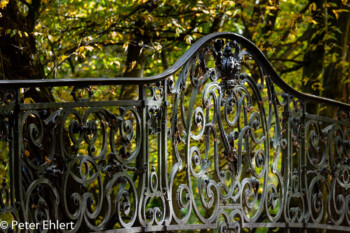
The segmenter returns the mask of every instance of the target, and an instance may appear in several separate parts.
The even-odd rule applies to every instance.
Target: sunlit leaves
[[[58,77],[66,77],[66,73],[71,73],[70,68],[79,73],[80,63],[97,53],[106,57],[112,54],[102,52],[102,49],[96,50],[96,44],[102,47],[116,45],[113,56],[119,56],[125,59],[125,55],[119,53],[128,51],[129,43],[143,41],[141,52],[152,58],[163,49],[163,43],[183,43],[190,44],[209,31],[212,23],[216,16],[225,14],[226,8],[229,15],[235,3],[231,1],[195,1],[191,2],[157,1],[127,1],[123,2],[109,1],[93,1],[65,0],[58,2],[50,2],[42,13],[34,31],[37,40],[39,55],[47,66],[47,75],[51,74],[50,70],[53,63],[60,68]],[[98,67],[95,59],[88,59],[92,69]],[[125,67],[118,66],[122,69],[115,74],[122,73]],[[59,59],[55,63],[53,59]],[[154,69],[154,73],[160,70]]]
[[[0,8],[3,9],[6,7],[9,2],[9,0],[1,0],[0,3]]]
[[[157,74],[173,63],[197,40],[205,34],[218,31],[229,31],[241,34],[254,42],[267,56],[271,61],[276,69],[283,74],[283,79],[294,86],[301,84],[302,69],[293,70],[303,59],[303,55],[307,49],[311,50],[316,49],[317,45],[307,47],[307,41],[321,35],[326,53],[330,52],[335,46],[335,42],[342,32],[337,26],[329,25],[306,36],[309,27],[321,27],[319,23],[328,22],[334,19],[338,20],[341,16],[347,13],[348,0],[339,1],[335,5],[333,0],[320,3],[310,0],[252,1],[237,0],[233,1],[223,0],[170,1],[166,0],[157,1],[153,0],[127,0],[123,1],[101,0],[67,0],[53,1],[41,0],[40,13],[33,32],[12,28],[5,30],[8,35],[24,38],[34,35],[37,50],[33,56],[40,61],[48,78],[58,78],[81,77],[122,76],[130,68],[141,68],[144,76]],[[141,62],[139,61],[126,67],[126,58],[131,44],[140,46],[139,53],[145,59]],[[24,1],[16,1],[23,16],[29,14]],[[327,61],[333,62],[341,58],[332,54]],[[5,7],[9,1],[3,0],[0,4],[0,9]],[[316,16],[323,18],[322,22]],[[33,2],[28,1],[29,5]]]

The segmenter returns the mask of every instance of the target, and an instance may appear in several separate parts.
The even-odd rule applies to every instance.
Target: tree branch
[[[302,64],[298,64],[292,67],[285,69],[281,71],[280,70],[280,74],[288,73],[294,71],[301,69],[303,67],[304,63],[300,63]]]

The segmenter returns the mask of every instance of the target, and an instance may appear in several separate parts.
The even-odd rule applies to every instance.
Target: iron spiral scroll
[[[73,228],[63,232],[135,232],[215,229],[219,232],[239,232],[244,228],[314,228],[350,231],[350,147],[349,112],[350,106],[336,101],[301,93],[291,88],[279,77],[265,57],[255,45],[241,36],[231,33],[214,33],[199,40],[171,67],[161,74],[146,78],[122,78],[10,81],[0,81],[0,151],[7,159],[8,166],[2,175],[0,215],[23,222],[39,222],[40,231],[46,232],[42,225],[44,220],[58,220],[62,222],[73,222]],[[49,88],[56,98],[55,102],[40,103],[27,101],[23,92],[28,88]],[[124,85],[136,85],[139,90],[137,100],[116,99],[110,92],[120,89]],[[331,108],[334,115],[309,112],[307,108],[311,104]],[[70,93],[66,99],[58,98],[60,92]],[[94,98],[101,89],[105,96]]]

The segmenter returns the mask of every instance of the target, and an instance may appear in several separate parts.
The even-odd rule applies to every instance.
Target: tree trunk
[[[5,29],[1,31],[0,44],[0,49],[1,63],[0,61],[1,70],[0,79],[18,80],[19,79],[41,79],[45,77],[43,67],[41,64],[39,59],[36,59],[36,52],[35,39],[33,33],[37,16],[35,11],[39,10],[39,7],[33,3],[41,4],[36,1],[33,1],[27,16],[22,15],[19,10],[17,5],[17,1],[10,0],[8,4],[4,9],[0,10],[2,16],[0,19],[0,27]]]
[[[323,90],[324,88],[323,96],[328,98],[349,102],[348,95],[348,84],[344,84],[345,79],[349,78],[349,68],[345,69],[345,63],[350,61],[349,51],[350,39],[350,12],[340,12],[338,18],[334,16],[330,21],[331,25],[339,29],[342,32],[336,32],[337,39],[336,41],[332,41],[330,54],[334,56],[327,58],[330,62],[325,68],[323,79]],[[336,1],[339,7],[342,4],[340,0]],[[347,7],[347,10],[350,10],[350,7]],[[337,55],[336,59],[332,58]]]
[[[127,55],[126,64],[126,69],[123,75],[125,77],[142,77],[143,75],[143,69],[145,60],[145,56],[141,46],[138,45],[138,41],[129,44]],[[122,99],[137,99],[138,95],[138,86],[134,85],[123,85],[121,90],[120,97]]]
[[[31,4],[28,4],[28,10],[27,15],[23,15],[19,10],[16,0],[10,0],[8,4],[0,11],[2,17],[0,17],[0,28],[2,28],[0,40],[0,80],[17,80],[38,79],[42,79],[46,78],[43,65],[41,64],[40,59],[37,55],[36,44],[35,38],[33,33],[38,16],[38,12],[40,8],[40,0],[33,0]],[[54,100],[53,96],[45,87],[38,90],[34,88],[30,88],[24,93],[24,98],[31,97],[36,102],[53,102]]]
[[[322,76],[324,72],[324,66],[325,46],[324,42],[325,32],[324,28],[325,28],[324,8],[323,5],[324,1],[310,0],[309,3],[312,4],[316,4],[316,10],[312,11],[312,16],[316,23],[317,24],[310,24],[310,25],[307,31],[310,31],[311,36],[308,42],[307,49],[304,57],[303,76],[302,80],[303,84],[301,90],[306,93],[317,95],[321,94],[321,85],[320,81]],[[314,104],[308,104],[307,107],[308,113],[316,114],[318,111],[318,106]]]

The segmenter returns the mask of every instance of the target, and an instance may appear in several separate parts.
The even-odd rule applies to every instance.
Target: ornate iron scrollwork
[[[67,232],[101,232],[111,230],[118,232],[168,231],[216,228],[221,232],[239,232],[244,228],[268,227],[273,228],[318,228],[350,231],[350,140],[349,105],[300,93],[292,89],[280,79],[259,49],[243,37],[232,33],[215,33],[200,40],[172,67],[160,75],[144,78],[79,79],[51,82],[40,80],[13,83],[0,80],[0,168],[7,166],[7,173],[2,173],[0,216],[7,214],[20,221],[38,222],[41,230],[43,220],[58,220],[62,222],[73,222],[73,228]],[[26,87],[50,87],[73,94],[67,100],[48,103],[28,103],[21,94]],[[93,85],[102,90],[107,84],[115,91],[125,85],[136,85],[139,89],[138,100],[95,100]],[[325,116],[309,113],[307,107],[309,103],[320,104],[333,109],[337,116]]]

